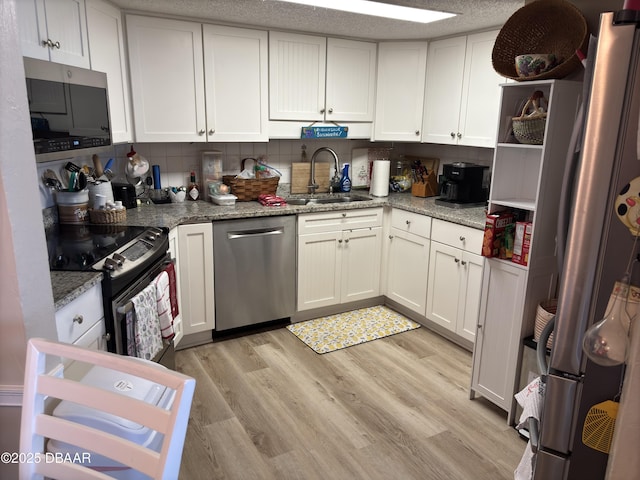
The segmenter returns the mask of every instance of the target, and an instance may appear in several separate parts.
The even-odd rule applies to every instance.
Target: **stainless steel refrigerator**
[[[619,392],[623,371],[622,367],[602,367],[588,360],[582,350],[583,338],[589,327],[603,318],[615,282],[623,276],[635,247],[633,234],[617,217],[613,203],[630,179],[640,176],[640,149],[638,133],[640,110],[640,37],[638,31],[640,12],[624,10],[601,15],[595,55],[591,47],[585,74],[586,94],[583,120],[578,123],[578,152],[574,157],[575,170],[567,172],[565,184],[567,204],[561,210],[567,211],[566,244],[559,234],[560,243],[565,245],[560,283],[553,345],[541,411],[539,444],[534,469],[534,480],[604,480],[608,455],[592,449],[582,443],[582,428],[589,408],[600,402],[613,399]],[[635,274],[632,283],[639,284]]]

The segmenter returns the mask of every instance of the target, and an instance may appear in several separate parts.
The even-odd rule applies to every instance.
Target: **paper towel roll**
[[[369,194],[373,196],[380,197],[388,196],[389,188],[390,160],[374,160],[373,164],[370,190]]]

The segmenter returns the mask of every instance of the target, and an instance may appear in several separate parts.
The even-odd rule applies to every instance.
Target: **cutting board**
[[[308,186],[310,182],[310,177],[311,163],[295,162],[292,163],[291,184],[291,194],[304,194],[308,193]],[[317,162],[315,165],[315,180],[319,187],[316,191],[316,193],[325,193],[329,192],[330,180],[331,164],[327,162]]]

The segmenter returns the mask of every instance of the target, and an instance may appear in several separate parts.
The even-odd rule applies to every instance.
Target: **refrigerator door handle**
[[[550,449],[565,455],[570,453],[573,429],[573,421],[579,384],[577,381],[553,375],[549,375],[546,382],[542,424],[540,434],[540,449]]]

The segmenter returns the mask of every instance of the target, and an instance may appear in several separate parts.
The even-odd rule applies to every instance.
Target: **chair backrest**
[[[153,479],[178,479],[184,442],[195,385],[194,379],[152,363],[133,358],[40,339],[30,339],[27,348],[20,440],[20,452],[27,461],[20,463],[20,480],[41,479],[45,477],[68,480],[79,479],[111,479],[90,463],[91,456],[96,454],[133,469]],[[47,372],[46,355],[55,356],[132,375],[171,389],[175,392],[172,404],[165,408],[134,398]],[[134,422],[162,434],[161,447],[153,449],[97,428],[48,413],[51,398],[69,402]],[[76,447],[79,451],[88,452],[80,458],[76,455],[56,455],[46,451],[46,438]]]

